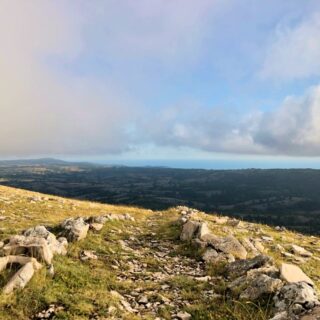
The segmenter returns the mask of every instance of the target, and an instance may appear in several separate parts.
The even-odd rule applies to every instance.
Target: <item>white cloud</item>
[[[271,112],[255,112],[244,115],[228,110],[193,108],[174,107],[155,115],[153,120],[145,124],[143,133],[149,133],[149,140],[161,146],[189,147],[212,152],[218,152],[248,154],[304,156],[320,156],[320,85],[308,90],[303,97],[287,97],[277,109]]]
[[[320,12],[317,11],[311,15],[309,15],[297,24],[293,26],[289,26],[285,24],[279,25],[271,42],[267,49],[266,54],[260,74],[261,77],[265,79],[284,80],[292,80],[320,75],[320,40],[319,36],[320,32]]]
[[[278,110],[270,113],[263,114],[258,121],[258,125],[253,134],[254,143],[261,145],[265,148],[266,152],[281,154],[304,156],[320,156],[320,85],[310,89],[303,97],[287,97]]]
[[[102,81],[94,78],[77,76],[52,68],[48,62],[53,57],[58,58],[67,63],[73,61],[82,54],[85,49],[85,40],[82,35],[86,17],[75,10],[64,1],[47,1],[43,0],[23,1],[8,0],[0,3],[0,71],[1,75],[0,82],[1,91],[0,100],[0,155],[5,156],[46,154],[118,152],[127,148],[130,142],[126,134],[126,129],[129,120],[135,120],[137,108],[132,109],[132,104],[128,101],[120,88],[107,81]]]
[[[142,109],[122,84],[125,77],[130,78],[130,71],[121,65],[129,61],[129,65],[148,65],[151,59],[157,59],[163,64],[175,65],[183,61],[192,60],[199,57],[196,48],[201,45],[203,28],[209,8],[220,1],[205,0],[196,5],[192,0],[166,1],[162,0],[118,1],[66,1],[34,0],[30,1],[4,0],[0,2],[0,85],[1,89],[0,102],[0,156],[19,156],[43,154],[98,154],[123,151],[129,149],[132,143],[137,118],[144,116]],[[80,76],[81,62],[93,57],[103,60],[102,66],[90,66],[87,74]],[[122,71],[121,80],[117,78],[116,73],[118,69]],[[99,68],[106,68],[101,77]]]

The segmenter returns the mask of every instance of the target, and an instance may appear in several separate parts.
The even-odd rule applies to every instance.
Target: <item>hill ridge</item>
[[[57,234],[63,230],[56,228],[63,220],[80,216],[84,222],[100,224],[96,217],[113,217],[99,230],[90,231],[85,239],[70,244],[66,255],[53,257],[54,271],[44,268],[37,272],[23,290],[19,290],[9,297],[0,295],[1,319],[28,319],[48,316],[57,319],[243,319],[269,319],[272,315],[271,303],[267,304],[262,300],[250,305],[242,305],[241,299],[228,297],[230,289],[222,271],[227,264],[204,261],[205,251],[215,250],[213,245],[206,249],[201,247],[207,235],[212,233],[211,244],[218,240],[233,236],[246,251],[249,259],[260,249],[273,258],[276,267],[282,262],[301,264],[302,269],[311,277],[317,289],[319,282],[319,271],[316,266],[319,259],[317,247],[320,238],[305,236],[282,229],[277,230],[268,226],[255,224],[220,216],[210,216],[188,208],[180,207],[161,212],[127,207],[120,207],[56,197],[0,186],[0,206],[2,230],[1,239],[6,239],[36,225],[45,225],[49,231]],[[197,225],[190,239],[185,239],[182,232],[188,223]],[[9,274],[1,274],[1,284],[5,285],[4,281]],[[241,255],[241,250],[237,250],[233,256]],[[220,243],[218,251],[224,253]],[[204,223],[210,232],[205,233]],[[292,244],[297,246],[293,252]]]

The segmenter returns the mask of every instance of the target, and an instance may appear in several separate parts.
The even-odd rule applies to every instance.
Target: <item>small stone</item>
[[[293,253],[299,255],[303,257],[311,257],[313,254],[305,249],[301,247],[294,244],[292,246],[291,244],[291,248],[293,252]]]
[[[202,257],[203,260],[208,263],[213,262],[214,262],[218,255],[217,251],[212,248],[207,248]]]
[[[211,280],[211,276],[204,276],[202,277],[195,277],[194,280],[201,282],[209,282]]]
[[[273,238],[270,236],[262,236],[261,239],[265,242],[271,242],[269,243],[273,242]]]
[[[227,223],[229,219],[228,217],[220,216],[216,216],[212,218],[213,222],[217,224],[223,224]]]
[[[112,306],[109,306],[108,309],[108,314],[112,314],[116,312],[117,308],[116,310],[116,307]]]
[[[82,250],[84,251],[81,251],[80,255],[80,259],[81,261],[92,260],[97,260],[98,258],[98,256],[93,252],[95,251],[86,250]]]
[[[259,239],[254,239],[253,242],[253,244],[258,251],[262,253],[266,250],[265,249],[261,242],[262,241],[257,240]]]
[[[48,274],[52,277],[53,277],[55,273],[53,264],[52,264],[50,265],[49,265],[47,269],[48,269]]]
[[[138,301],[139,304],[147,304],[148,303],[148,299],[147,296],[143,295],[143,297],[142,295]]]
[[[103,228],[103,224],[97,223],[91,223],[90,225],[90,229],[94,230],[95,231],[99,231]]]
[[[190,320],[191,318],[191,314],[190,314],[186,312],[178,312],[177,314],[177,318],[180,320]]]

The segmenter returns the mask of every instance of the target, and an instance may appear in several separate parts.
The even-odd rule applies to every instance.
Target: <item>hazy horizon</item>
[[[320,150],[320,2],[315,0],[290,0],[261,2],[257,0],[203,1],[187,0],[89,1],[5,0],[0,3],[0,37],[1,41],[0,62],[2,92],[0,98],[0,157],[34,157],[42,155],[78,158],[136,161],[135,159],[162,159],[170,163],[180,158],[200,167],[199,158],[220,167],[219,161],[236,161],[234,166],[248,166],[257,163],[261,166],[282,165],[282,159],[287,159],[287,166],[317,166]]]
[[[177,169],[192,169],[225,170],[250,169],[320,169],[320,160],[275,159],[267,161],[262,159],[258,160],[242,159],[235,160],[225,159],[169,159],[171,160],[163,159],[103,159],[81,158],[48,157],[38,157],[32,158],[12,158],[0,159],[0,161],[12,161],[35,160],[59,160],[71,162],[87,162],[92,164],[137,167],[163,167]]]

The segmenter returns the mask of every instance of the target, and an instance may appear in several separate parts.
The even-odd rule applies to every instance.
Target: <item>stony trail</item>
[[[122,305],[126,311],[134,313],[141,317],[162,319],[160,314],[170,314],[171,319],[190,319],[191,315],[183,310],[201,301],[202,304],[206,299],[211,299],[216,296],[211,279],[207,274],[204,263],[193,258],[190,258],[178,252],[181,246],[178,242],[176,238],[165,233],[161,233],[161,229],[168,229],[167,222],[160,218],[156,214],[151,216],[143,223],[141,227],[129,227],[129,231],[132,235],[118,240],[122,250],[121,255],[121,261],[117,261],[114,267],[117,274],[117,281],[134,284],[135,289],[130,292],[123,295]],[[201,299],[197,300],[194,294],[186,290],[186,283],[193,286],[197,286],[201,292]]]

